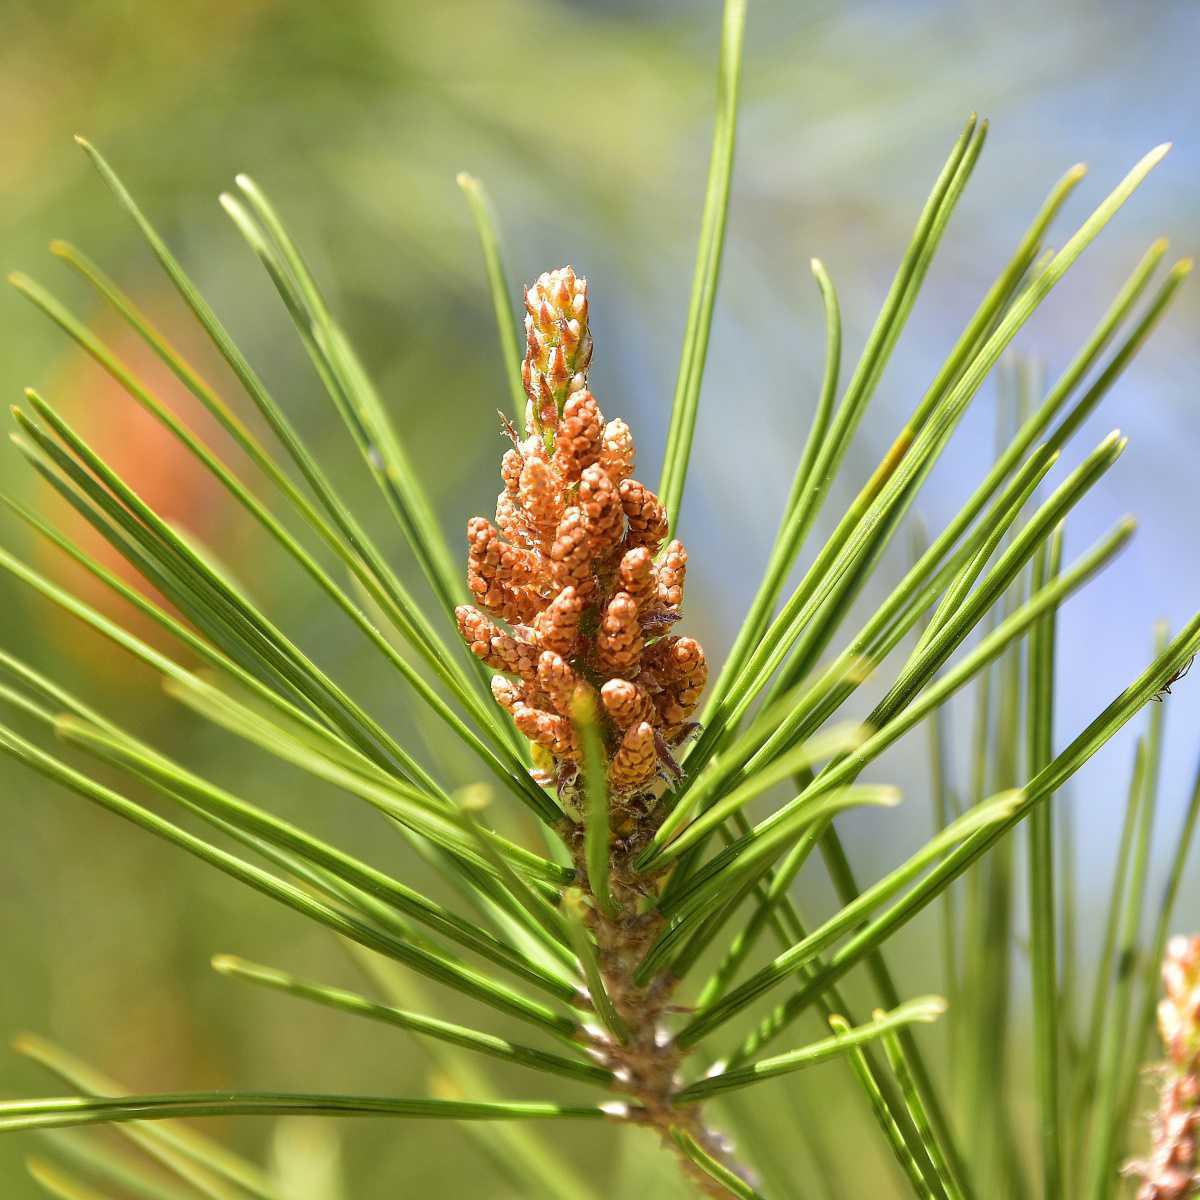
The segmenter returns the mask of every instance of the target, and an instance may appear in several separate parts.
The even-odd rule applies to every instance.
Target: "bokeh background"
[[[711,130],[719,4],[630,0],[347,0],[335,6],[285,0],[43,0],[0,4],[0,261],[51,284],[175,399],[179,394],[45,248],[50,237],[67,237],[99,260],[218,379],[222,374],[149,255],[70,139],[84,131],[115,164],[268,380],[406,570],[405,551],[383,516],[263,274],[215,200],[239,170],[252,173],[282,208],[374,374],[456,544],[466,516],[487,509],[496,489],[496,408],[508,403],[476,239],[454,175],[466,168],[486,181],[504,226],[508,266],[517,281],[569,260],[591,281],[596,352],[592,383],[606,411],[634,425],[646,477],[661,452],[686,305]],[[1050,374],[1063,366],[1151,239],[1166,233],[1180,255],[1200,249],[1200,82],[1193,65],[1200,15],[1191,0],[990,4],[945,0],[838,3],[750,0],[740,135],[726,255],[682,530],[691,554],[688,626],[720,660],[768,551],[820,381],[823,331],[807,260],[818,253],[840,287],[848,366],[867,333],[930,184],[968,111],[989,115],[993,133],[834,495],[843,500],[879,458],[1051,184],[1078,159],[1091,167],[1059,226],[1077,221],[1148,147],[1173,138],[1175,150],[1019,338]],[[0,1030],[46,1032],[139,1089],[246,1087],[411,1092],[428,1069],[410,1041],[220,979],[207,968],[211,953],[228,950],[335,981],[356,979],[343,951],[309,927],[189,859],[3,762],[0,777]],[[1114,425],[1131,435],[1130,449],[1070,523],[1076,552],[1127,511],[1142,523],[1131,549],[1065,610],[1058,655],[1060,745],[1143,667],[1156,618],[1179,625],[1200,600],[1198,350],[1199,289],[1193,286],[1066,456],[1072,463]],[[270,557],[206,480],[35,311],[11,291],[0,296],[0,382],[13,402],[27,383],[43,389],[169,515],[211,545],[267,606],[398,727],[425,736],[370,651]],[[169,706],[153,677],[2,579],[0,637],[175,750],[353,847],[383,855],[370,814],[314,788]],[[426,1194],[515,1196],[473,1138],[454,1127],[343,1124],[320,1151],[341,1156],[346,1198]],[[891,1182],[840,1066],[801,1078],[810,1118],[780,1104],[780,1135],[796,1143],[791,1195],[804,1195],[809,1156],[794,1122],[812,1119],[851,1195],[890,1194]],[[1084,931],[1094,940],[1119,824],[1133,730],[1100,753],[1071,786],[1079,824]],[[930,821],[922,738],[911,737],[874,772],[903,786],[907,802],[894,813],[844,823],[861,875],[880,872],[926,836]],[[990,462],[996,388],[988,385],[917,507],[936,529]],[[1156,867],[1162,867],[1200,748],[1200,676],[1170,699]],[[672,1194],[648,1140],[595,1143],[565,1137],[589,1173],[621,1172],[612,1194]],[[934,924],[918,921],[893,957],[906,992],[939,986]],[[19,1200],[37,1193],[21,1167],[29,1139],[0,1142],[0,1194]],[[28,1063],[0,1050],[0,1092],[45,1093],[46,1082]],[[2,490],[48,505],[12,449],[0,450]],[[271,1124],[252,1122],[218,1131],[254,1154],[270,1154]],[[0,537],[62,578],[74,579],[5,519]],[[1189,872],[1179,918],[1200,926],[1200,872]],[[901,546],[885,561],[871,602],[905,564]],[[955,708],[953,754],[962,759],[970,711]],[[1018,971],[1014,1001],[1018,1034],[1025,1030],[1024,976]],[[1028,1056],[1018,1036],[1012,1067],[1018,1098]],[[825,893],[816,871],[805,900],[818,911]]]

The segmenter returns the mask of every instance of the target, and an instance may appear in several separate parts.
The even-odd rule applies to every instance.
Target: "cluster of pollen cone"
[[[1168,946],[1163,966],[1164,996],[1158,1008],[1159,1027],[1168,1058],[1159,1109],[1154,1118],[1152,1151],[1148,1160],[1131,1164],[1127,1171],[1143,1178],[1137,1200],[1185,1200],[1200,1193],[1200,1176],[1197,1172],[1197,1138],[1200,1134],[1200,936],[1173,938]]]
[[[581,749],[578,721],[596,718],[603,734],[610,790],[617,797],[645,792],[676,769],[671,750],[691,732],[690,718],[707,680],[707,665],[699,643],[669,632],[680,616],[687,556],[679,540],[665,544],[669,521],[656,495],[633,477],[635,447],[629,427],[620,418],[607,423],[586,381],[592,350],[586,281],[567,267],[543,275],[525,292],[527,346],[522,373],[528,400],[524,438],[510,428],[513,445],[503,456],[495,523],[478,516],[468,522],[468,582],[476,604],[456,610],[459,629],[474,653],[493,670],[492,693],[533,746],[540,777],[567,793],[579,775]]]

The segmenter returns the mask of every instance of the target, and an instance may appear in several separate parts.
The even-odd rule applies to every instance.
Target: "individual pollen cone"
[[[574,759],[577,755],[574,733],[569,720],[561,715],[534,708],[519,701],[513,708],[512,715],[519,731],[532,741],[548,750],[557,758]]]
[[[538,660],[537,679],[542,691],[559,714],[566,716],[570,715],[572,699],[579,681],[574,671],[561,655],[550,651],[544,651]]]
[[[498,529],[482,517],[474,517],[468,523],[468,544],[470,561],[480,573],[497,582],[513,586],[527,585],[540,579],[540,565],[536,556],[530,551],[503,541]]]
[[[605,683],[601,690],[601,700],[607,714],[615,726],[622,731],[634,725],[652,721],[655,715],[654,703],[644,690],[636,684],[624,679],[614,678]]]
[[[562,418],[558,423],[556,437],[555,462],[565,482],[569,484],[578,482],[583,470],[600,460],[602,446],[603,421],[598,404],[591,392],[585,390],[570,397],[565,404]]]
[[[515,500],[513,495],[506,490],[498,494],[495,516],[496,523],[502,534],[511,541],[520,541],[528,518]]]
[[[540,456],[533,454],[525,459],[519,476],[517,497],[535,534],[539,549],[548,549],[555,536],[565,508],[564,491],[562,481],[556,470]]]
[[[657,588],[659,600],[666,606],[679,607],[682,603],[687,561],[687,553],[682,543],[676,539],[669,543],[657,572]]]
[[[515,447],[507,450],[501,459],[501,474],[505,487],[506,492],[513,497],[518,496],[522,471],[525,464],[524,459],[519,451]]]
[[[476,655],[493,669],[517,674],[526,679],[536,679],[538,648],[504,632],[484,615],[470,606],[461,606],[454,610],[460,633]]]
[[[521,685],[503,675],[494,675],[491,682],[491,691],[494,698],[499,705],[507,711],[511,713],[518,704],[524,701],[523,689]]]
[[[640,628],[638,606],[627,592],[618,592],[609,603],[604,613],[596,640],[598,664],[604,669],[623,676],[635,673],[641,659],[643,640]]]
[[[1124,1172],[1143,1178],[1137,1200],[1185,1200],[1200,1191],[1200,1176],[1197,1172],[1197,1138],[1200,1134],[1200,935],[1173,938],[1167,948],[1162,971],[1164,997],[1158,1006],[1159,1029],[1168,1057],[1158,1110],[1152,1121],[1153,1144],[1150,1159],[1129,1164]]]
[[[621,504],[628,522],[627,538],[631,545],[645,546],[656,554],[667,532],[668,525],[665,511],[656,495],[639,482],[630,478],[621,482],[619,489]]]
[[[553,651],[565,657],[571,657],[576,649],[583,610],[583,601],[573,586],[567,586],[557,593],[555,598],[536,616],[533,627],[536,640],[542,649]]]
[[[545,274],[526,292],[527,351],[522,373],[531,402],[525,431],[503,455],[495,524],[477,516],[467,524],[467,580],[477,606],[455,610],[460,632],[474,654],[496,672],[492,695],[534,746],[539,782],[548,776],[570,803],[577,803],[580,749],[570,718],[572,697],[583,687],[595,697],[612,793],[621,804],[656,787],[664,768],[676,772],[670,749],[685,737],[707,675],[704,653],[693,639],[661,635],[680,618],[687,555],[681,543],[673,540],[655,565],[669,528],[665,511],[655,494],[632,476],[636,448],[629,426],[619,419],[607,422],[585,376],[591,356],[586,282],[567,268]]]
[[[486,662],[491,654],[491,637],[499,631],[492,621],[472,607],[463,605],[455,609],[456,620],[460,634],[472,652]]]
[[[651,601],[661,594],[659,579],[655,572],[653,558],[648,549],[642,545],[626,552],[620,562],[618,572],[622,589],[632,597],[641,612],[648,610]]]
[[[664,732],[669,740],[680,733],[697,705],[707,681],[707,664],[702,647],[693,638],[669,636],[661,639],[654,645],[646,663],[648,681],[652,679],[656,687],[654,698]]]
[[[625,532],[622,507],[615,488],[608,476],[600,467],[593,465],[584,469],[580,478],[579,489],[579,503],[591,545],[593,560],[604,560],[616,546]]]
[[[525,622],[533,619],[538,610],[537,598],[529,593],[524,588],[512,587],[489,576],[473,565],[468,568],[467,578],[468,586],[480,607],[489,613],[511,622]]]
[[[631,431],[626,422],[618,418],[610,422],[604,427],[600,455],[600,465],[617,486],[633,472],[635,461],[635,447]]]
[[[583,512],[576,506],[568,509],[559,523],[550,553],[552,581],[558,588],[573,586],[581,597],[588,599],[595,592],[593,542],[588,530]]]
[[[612,760],[609,773],[610,785],[616,792],[634,790],[652,780],[657,772],[657,756],[654,727],[645,721],[627,730]]]

